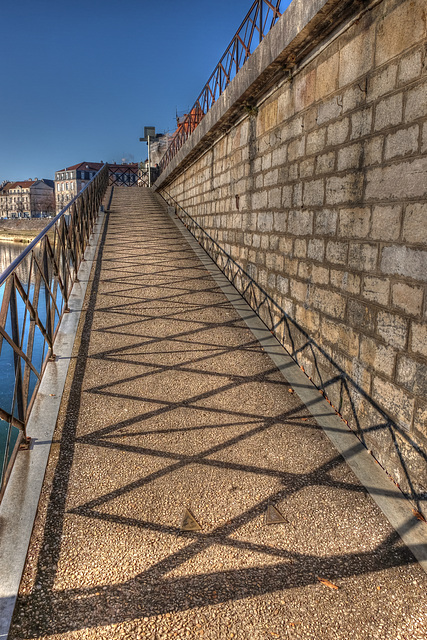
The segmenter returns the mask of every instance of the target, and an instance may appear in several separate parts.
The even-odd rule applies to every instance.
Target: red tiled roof
[[[33,180],[28,180],[26,181],[18,181],[4,185],[3,189],[4,191],[8,191],[12,189],[20,187],[23,188],[28,188],[35,184],[37,182]]]
[[[63,171],[77,170],[81,169],[86,170],[93,170],[98,171],[103,165],[103,163],[85,162],[81,162],[81,163],[71,166],[65,168],[56,172],[57,173]]]

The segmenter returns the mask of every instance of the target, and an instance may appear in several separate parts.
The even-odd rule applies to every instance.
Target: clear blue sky
[[[119,161],[123,158],[136,161],[146,158],[146,144],[139,142],[144,125],[155,125],[157,131],[175,130],[175,109],[182,113],[190,108],[252,5],[253,0],[106,0],[74,0],[70,3],[47,0],[5,0],[0,13],[1,27],[0,50],[1,67],[0,114],[0,179],[54,178],[54,171],[81,161]]]

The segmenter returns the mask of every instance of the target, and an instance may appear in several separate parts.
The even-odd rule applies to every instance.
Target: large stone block
[[[386,311],[379,311],[377,318],[377,331],[379,336],[381,336],[387,345],[390,345],[399,349],[404,349],[407,343],[408,331],[408,321],[405,317]]]
[[[297,159],[303,156],[305,152],[305,137],[303,136],[289,143],[288,148],[288,162],[292,162]]]
[[[321,212],[316,212],[315,221],[315,233],[319,235],[332,236],[336,234],[338,214],[336,210],[323,208]]]
[[[363,279],[362,296],[368,300],[384,306],[388,305],[390,294],[390,282],[388,278],[380,278],[373,276],[365,276]]]
[[[374,207],[372,213],[372,225],[370,233],[371,238],[385,242],[397,240],[400,236],[401,220],[401,214],[402,208],[400,204],[384,206],[379,205]]]
[[[427,245],[427,202],[423,203],[419,203],[409,204],[406,208],[403,223],[403,236],[404,240],[410,243]]]
[[[263,106],[262,106],[258,114],[257,121],[257,135],[260,136],[274,127],[277,126],[278,120],[278,104],[277,99],[275,99]]]
[[[314,69],[310,71],[298,74],[294,80],[294,84],[293,88],[294,96],[295,111],[298,112],[303,110],[313,103],[315,99],[316,85],[316,70]]]
[[[384,167],[377,167],[367,170],[366,175],[366,185],[365,196],[367,200],[378,201],[387,201],[423,198],[427,196],[427,157],[421,157],[410,161],[400,162]]]
[[[303,188],[303,205],[311,207],[312,206],[319,206],[323,204],[325,191],[324,182],[321,178],[317,180],[305,181]]]
[[[312,269],[312,282],[316,284],[327,285],[329,284],[329,268],[322,266],[313,264]]]
[[[318,155],[316,161],[316,174],[331,173],[335,171],[335,167],[336,151],[330,151],[329,152]]]
[[[386,136],[385,141],[385,146],[384,155],[385,161],[396,157],[414,154],[418,151],[419,142],[419,129],[418,125],[414,125],[405,129],[401,129]]]
[[[324,341],[339,349],[351,358],[358,356],[359,348],[359,334],[350,327],[344,324],[333,321],[326,318],[322,318],[321,327],[321,334]]]
[[[333,176],[327,179],[326,186],[326,204],[356,203],[362,200],[363,179],[363,175],[359,173],[352,173],[342,176]]]
[[[342,144],[346,141],[349,135],[350,129],[350,120],[348,117],[344,117],[333,123],[328,126],[327,131],[327,145],[334,146]]]
[[[342,87],[352,82],[367,73],[371,68],[373,64],[374,54],[374,29],[372,28],[364,31],[355,37],[341,49],[340,54],[339,87]]]
[[[356,143],[345,147],[338,150],[337,169],[338,171],[342,171],[361,168],[361,164],[363,151],[363,147],[361,143]]]
[[[397,383],[417,395],[422,395],[425,399],[427,396],[427,364],[415,360],[406,355],[400,355],[398,359],[396,379]]]
[[[326,135],[326,127],[320,127],[322,128],[317,128],[313,131],[307,134],[306,145],[306,151],[307,155],[318,153],[323,149],[325,145]]]
[[[313,176],[314,172],[315,163],[315,159],[313,158],[308,158],[308,159],[301,161],[299,167],[299,171],[300,179],[309,178]]]
[[[306,240],[301,238],[297,238],[294,242],[294,256],[300,258],[306,258],[307,254],[307,242]]]
[[[315,336],[319,330],[320,324],[320,316],[318,312],[311,310],[297,304],[295,308],[296,314],[295,319],[298,324],[311,336]]]
[[[377,341],[372,338],[362,335],[360,345],[360,358],[363,363],[377,372],[385,375],[391,378],[393,377],[396,359],[396,350]]]
[[[427,251],[412,249],[404,246],[396,245],[382,248],[380,267],[383,273],[400,275],[424,282],[427,282]]]
[[[338,235],[342,237],[355,238],[364,238],[368,235],[370,227],[370,219],[371,213],[369,207],[359,207],[361,208],[342,209],[339,213]]]
[[[368,166],[382,163],[383,147],[384,143],[384,139],[382,135],[364,140],[364,156],[363,160],[365,166]]]
[[[310,259],[315,261],[322,262],[324,258],[325,250],[325,240],[318,238],[311,238],[308,243],[308,248],[307,255]]]
[[[316,100],[321,100],[325,98],[336,90],[338,86],[339,55],[337,51],[336,53],[327,59],[317,67],[316,90]]]
[[[421,355],[427,358],[427,322],[420,323],[416,322],[412,322],[411,333],[410,347],[413,352]]]
[[[368,84],[368,100],[373,101],[392,91],[396,88],[397,71],[398,67],[397,62],[392,63],[394,64],[390,64],[376,73],[370,76]]]
[[[385,16],[379,23],[377,29],[376,40],[375,61],[376,65],[380,65],[384,63],[408,49],[425,38],[425,0],[411,0],[411,2],[403,2],[393,11]]]
[[[409,393],[393,384],[376,376],[373,381],[373,398],[384,410],[387,414],[406,430],[410,430],[414,409],[414,400]]]
[[[361,290],[361,277],[357,274],[351,272],[340,270],[335,269],[331,269],[330,274],[330,282],[332,286],[348,293],[358,295]]]
[[[264,191],[259,191],[252,194],[252,206],[254,210],[265,208],[267,207],[268,195],[267,191],[262,190]]]
[[[308,287],[307,283],[295,280],[291,280],[290,285],[290,294],[293,299],[300,302],[306,302],[308,295]]]
[[[398,126],[402,122],[403,116],[403,92],[399,92],[383,99],[376,105],[374,125],[374,130],[378,131],[388,127]]]
[[[406,84],[414,80],[420,76],[423,68],[423,62],[422,51],[419,49],[415,51],[411,51],[408,55],[402,57],[400,60],[398,76],[398,80],[399,84]]]
[[[302,210],[290,210],[288,218],[288,233],[295,235],[311,235],[313,230],[313,218],[314,216],[312,211]]]
[[[361,331],[365,333],[374,333],[375,329],[376,315],[376,311],[373,306],[354,299],[348,299],[347,318],[349,325],[356,328],[359,332]]]
[[[318,125],[324,124],[324,123],[337,118],[342,114],[342,96],[334,96],[334,97],[324,102],[319,105],[318,110],[317,121]]]
[[[372,107],[367,107],[354,112],[351,116],[351,130],[350,139],[355,140],[366,136],[370,134],[372,129],[372,124],[373,114]]]
[[[348,244],[343,242],[331,241],[327,243],[326,252],[326,260],[332,264],[347,265],[348,249]]]
[[[397,282],[392,284],[392,304],[400,310],[410,315],[417,316],[421,314],[423,301],[423,288],[401,282]]]
[[[339,293],[333,292],[329,290],[314,286],[313,291],[310,297],[311,306],[325,314],[338,319],[344,319],[346,308],[346,297]]]
[[[376,244],[360,243],[351,243],[349,247],[348,264],[350,268],[356,271],[372,272],[376,269],[378,257],[378,247]]]

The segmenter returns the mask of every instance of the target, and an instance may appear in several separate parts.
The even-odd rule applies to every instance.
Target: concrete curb
[[[418,520],[413,514],[411,505],[353,432],[346,425],[283,347],[272,334],[196,240],[175,215],[173,207],[168,207],[169,214],[197,256],[266,352],[312,415],[359,480],[365,487],[387,519],[427,574],[427,524]]]
[[[32,439],[31,449],[18,454],[0,509],[0,639],[7,638],[22,576],[47,464],[75,338],[90,275],[104,221],[104,213],[101,212],[94,230],[90,246],[86,250],[85,259],[78,272],[79,281],[75,283],[69,301],[70,313],[64,316],[55,343],[56,361],[47,365],[31,415],[28,425],[28,433]]]

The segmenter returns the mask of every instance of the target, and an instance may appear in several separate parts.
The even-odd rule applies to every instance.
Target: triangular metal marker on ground
[[[197,531],[201,530],[201,527],[194,517],[192,513],[187,509],[185,509],[182,519],[181,526],[181,530],[188,531]]]
[[[285,523],[286,521],[282,515],[276,507],[272,505],[268,505],[267,510],[265,516],[265,524],[276,524]]]

